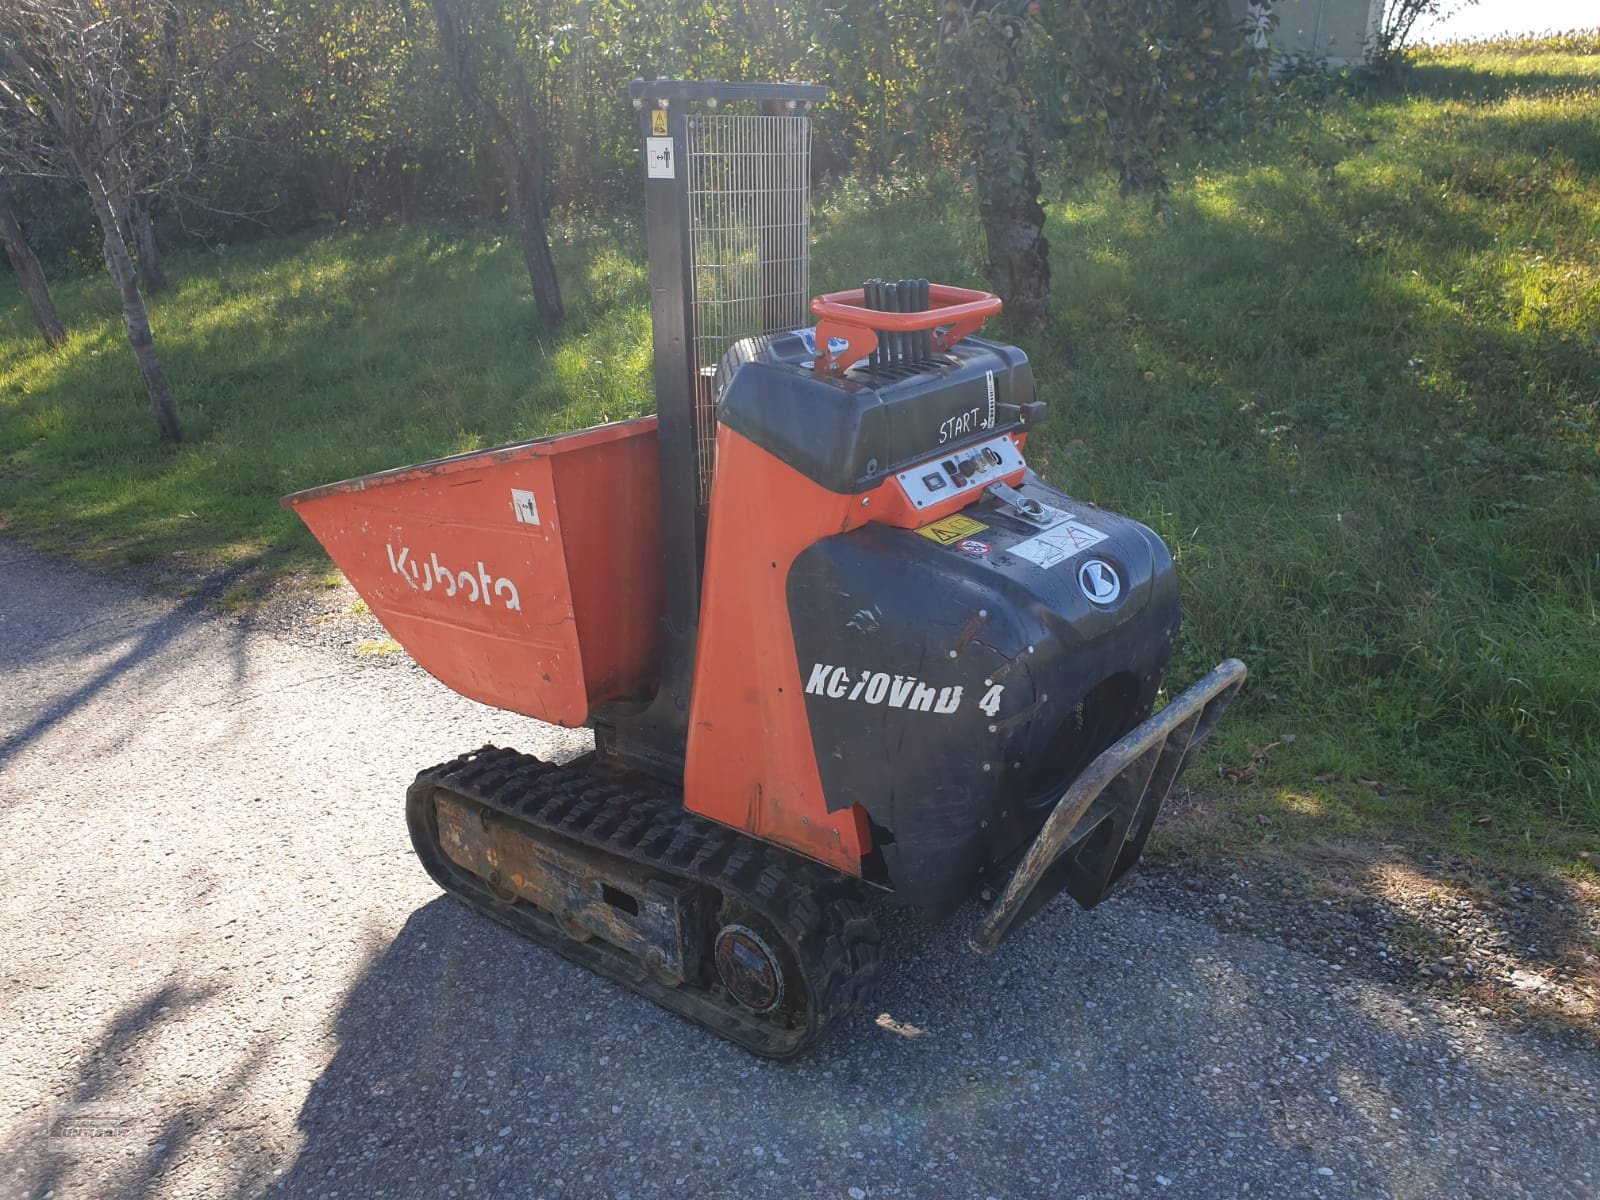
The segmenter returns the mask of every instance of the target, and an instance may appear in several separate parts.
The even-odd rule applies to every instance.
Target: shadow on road
[[[175,1164],[197,1156],[221,1157],[203,1146],[262,1069],[269,1055],[262,1038],[222,1076],[194,1079],[192,1098],[183,1111],[154,1126],[140,1094],[140,1061],[155,1052],[165,1034],[186,1021],[206,1019],[207,1003],[217,994],[214,987],[189,985],[175,977],[122,1006],[113,1018],[84,1043],[71,1088],[55,1105],[37,1112],[0,1150],[0,1161],[8,1165],[6,1184],[19,1196],[40,1197],[67,1195],[98,1167],[97,1197],[136,1200],[164,1195],[163,1181]],[[235,1178],[246,1173],[244,1162],[215,1163],[219,1173]]]
[[[970,933],[968,918],[931,928],[902,913],[884,914],[885,940],[895,952],[876,1013],[854,1017],[807,1057],[788,1065],[756,1060],[442,898],[419,908],[350,993],[335,1023],[339,1049],[300,1110],[303,1149],[272,1195],[678,1196],[841,1195],[1119,1195],[1140,1178],[1186,1182],[1182,1195],[1319,1194],[1321,1164],[1338,1162],[1342,1196],[1490,1194],[1527,1153],[1575,1181],[1589,1153],[1569,1137],[1530,1150],[1516,1128],[1534,1106],[1568,1104],[1567,1092],[1539,1094],[1550,1075],[1506,1081],[1507,1063],[1539,1052],[1489,1034],[1470,1051],[1432,1015],[1372,987],[1326,979],[1329,967],[1118,899],[1088,914],[1052,907],[990,960],[950,950]]]
[[[259,557],[246,558],[203,579],[185,599],[169,607],[154,603],[128,585],[94,576],[87,569],[26,550],[14,543],[0,543],[0,569],[12,574],[20,563],[27,568],[30,587],[6,595],[0,606],[0,624],[14,628],[29,622],[46,625],[46,636],[9,636],[0,645],[0,669],[14,680],[27,670],[53,662],[103,662],[86,679],[49,698],[45,705],[30,704],[31,720],[0,736],[0,764],[5,762],[111,688],[162,670],[162,657],[197,629],[197,620],[242,579],[249,578],[260,563]],[[228,659],[236,681],[244,678],[246,629],[235,624]]]

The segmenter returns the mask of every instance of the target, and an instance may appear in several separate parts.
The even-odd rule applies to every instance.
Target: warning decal
[[[669,137],[652,137],[646,137],[646,155],[647,177],[654,179],[672,179],[676,177],[673,156],[673,140]]]
[[[540,525],[540,521],[535,494],[531,491],[512,487],[511,494],[512,510],[517,521],[529,525]]]
[[[1051,568],[1106,539],[1107,534],[1071,519],[1058,523],[1048,530],[1010,548],[1008,553],[1046,569]]]
[[[987,525],[961,514],[955,514],[917,529],[916,532],[942,545],[952,545],[957,543],[987,529]]]
[[[667,113],[664,109],[653,109],[651,113],[651,134],[657,136],[663,136],[668,134]]]

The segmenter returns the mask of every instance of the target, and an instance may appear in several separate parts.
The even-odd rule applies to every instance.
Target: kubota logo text
[[[492,578],[481,559],[476,562],[476,572],[470,569],[456,572],[440,561],[437,553],[430,554],[428,560],[411,560],[409,547],[396,548],[388,543],[387,550],[392,571],[402,577],[412,588],[427,592],[440,588],[445,598],[460,598],[469,603],[479,602],[492,608],[495,597],[500,597],[508,611],[520,611],[520,597],[516,586],[510,579],[503,577]]]

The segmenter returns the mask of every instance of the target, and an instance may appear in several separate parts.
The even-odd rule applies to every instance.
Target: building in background
[[[1357,65],[1365,62],[1376,42],[1382,19],[1384,0],[1276,0],[1270,4],[1253,0],[1229,0],[1236,18],[1255,25],[1263,42],[1269,41],[1278,56],[1323,62],[1334,68]],[[1267,12],[1277,19],[1275,26],[1268,32]]]

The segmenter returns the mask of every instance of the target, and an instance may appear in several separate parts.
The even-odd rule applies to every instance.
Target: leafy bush
[[[1159,208],[1169,185],[1164,166],[1174,145],[1183,137],[1206,136],[1236,125],[1265,76],[1266,55],[1246,29],[1231,23],[1225,0],[1073,0],[1037,8],[1049,44],[1037,58],[1033,88],[1046,106],[1047,115],[1075,174],[1084,166],[1107,169],[1119,179],[1122,193],[1155,192]]]
[[[31,248],[50,275],[102,269],[100,237],[87,201],[80,189],[63,180],[16,179],[7,181],[11,189],[11,203]],[[0,254],[0,273],[10,273],[4,256]]]

